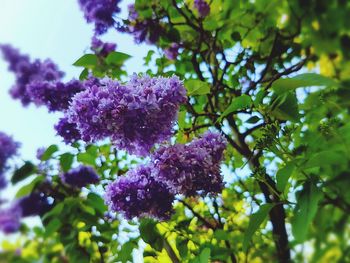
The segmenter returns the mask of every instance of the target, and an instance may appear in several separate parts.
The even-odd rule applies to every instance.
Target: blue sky
[[[66,80],[78,77],[81,69],[72,66],[73,62],[88,50],[91,37],[93,33],[93,26],[86,23],[79,8],[77,0],[64,1],[32,0],[0,0],[0,43],[9,43],[18,48],[24,53],[28,54],[33,58],[50,58],[58,64],[60,68],[66,72]],[[7,64],[0,59],[0,130],[13,135],[16,140],[22,142],[21,155],[22,159],[31,159],[35,157],[36,148],[62,142],[55,134],[53,127],[60,115],[49,114],[45,108],[37,108],[33,106],[24,109],[18,101],[12,100],[8,93],[9,89],[14,82],[14,76],[6,70]],[[132,37],[125,34],[120,34],[114,31],[104,35],[102,39],[117,43],[117,50],[134,56],[127,64],[127,69],[129,73],[144,71],[142,57],[148,52],[146,47],[134,44]],[[124,15],[128,1],[123,1],[122,7]]]

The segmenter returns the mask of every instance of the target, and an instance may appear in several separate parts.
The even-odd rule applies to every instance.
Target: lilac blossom
[[[44,214],[50,210],[51,206],[48,199],[44,194],[40,193],[32,193],[29,195],[21,198],[16,201],[15,206],[17,206],[21,211],[21,216],[24,217],[40,215]]]
[[[94,184],[99,182],[99,177],[93,168],[89,166],[84,166],[82,165],[78,167],[67,172],[62,174],[61,178],[64,183],[73,187],[80,188],[84,187],[90,184]]]
[[[51,60],[47,59],[43,61],[36,60],[32,63],[27,55],[23,55],[16,49],[9,45],[0,45],[0,50],[2,51],[4,58],[8,63],[9,65],[8,69],[15,74],[16,82],[10,90],[11,96],[15,99],[19,99],[25,107],[32,101],[32,99],[27,88],[29,84],[34,82],[38,83],[43,82],[50,82],[59,80],[63,77],[64,73],[59,70],[56,64],[54,64]]]
[[[47,148],[45,147],[41,147],[37,149],[36,153],[36,157],[38,160],[42,160],[41,159]]]
[[[14,233],[18,231],[20,227],[21,211],[18,207],[14,206],[16,207],[11,207],[6,209],[0,210],[0,229],[3,233],[8,234]]]
[[[5,187],[7,183],[4,174],[8,167],[7,166],[8,159],[9,159],[15,155],[16,155],[17,151],[19,147],[19,143],[16,142],[12,139],[13,138],[2,132],[0,132],[0,189],[4,188]]]
[[[91,49],[96,52],[96,54],[101,56],[103,57],[107,57],[109,53],[110,53],[116,50],[116,44],[107,42],[103,42],[95,36],[92,38]]]
[[[194,0],[194,6],[197,10],[200,16],[202,17],[206,17],[210,12],[210,7],[208,3],[204,0]]]
[[[187,196],[192,196],[201,193],[205,194],[210,193],[217,193],[221,192],[223,185],[223,180],[220,171],[220,163],[223,156],[223,152],[226,146],[226,141],[222,138],[220,134],[208,132],[200,138],[195,140],[190,143],[185,145],[179,144],[174,145],[174,146],[162,147],[156,151],[152,157],[152,162],[155,167],[157,180],[159,180],[167,184],[174,194],[183,194]]]
[[[163,220],[169,219],[172,213],[172,204],[174,197],[163,183],[156,180],[152,175],[152,167],[142,165],[137,168],[128,172],[125,176],[120,177],[115,181],[111,183],[107,186],[105,198],[106,202],[112,211],[122,213],[127,219],[131,219],[135,217],[151,217]]]
[[[72,80],[66,83],[58,82],[38,81],[34,81],[27,85],[27,92],[32,100],[38,107],[43,105],[47,107],[49,111],[63,111],[67,109],[69,105],[70,100],[75,94],[80,92],[84,90],[84,86],[80,81],[76,80]]]
[[[77,128],[76,124],[69,121],[67,117],[61,117],[58,122],[54,127],[57,133],[57,135],[61,136],[66,144],[71,144],[81,139],[81,136],[79,131]]]
[[[175,60],[179,53],[179,46],[180,48],[179,44],[175,43],[172,43],[168,48],[164,50],[164,53],[166,57],[170,60]]]
[[[134,37],[134,41],[139,44],[140,43],[145,42],[149,44],[153,44],[153,43],[157,42],[161,34],[164,30],[159,20],[160,19],[152,18],[148,18],[143,20],[139,19],[139,15],[135,8],[135,4],[132,4],[128,6],[129,14],[128,18],[129,22],[128,26],[126,30],[127,32],[132,34]]]
[[[115,24],[114,15],[120,12],[120,8],[118,6],[120,0],[79,0],[79,4],[81,9],[84,13],[85,19],[90,23],[94,23],[95,27],[95,32],[98,36],[104,33]]]
[[[172,128],[176,119],[180,103],[185,102],[186,96],[186,92],[181,81],[177,77],[165,78],[160,77],[154,78],[147,76],[138,77],[137,75],[133,75],[128,83],[123,85],[115,81],[110,81],[103,85],[94,85],[88,88],[74,97],[70,108],[68,114],[70,122],[76,123],[84,141],[95,141],[107,138],[109,137],[116,146],[121,149],[125,149],[131,153],[145,156],[156,143],[160,143],[169,139],[172,134]]]

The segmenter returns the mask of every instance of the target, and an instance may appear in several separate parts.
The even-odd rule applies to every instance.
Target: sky
[[[38,58],[43,59],[50,58],[59,65],[60,69],[66,72],[66,80],[79,77],[81,69],[71,65],[88,50],[93,31],[93,26],[85,22],[83,15],[79,8],[77,0],[64,1],[32,0],[0,0],[0,43],[9,43],[18,48],[24,53],[29,54],[32,59]],[[22,159],[34,159],[37,148],[55,143],[60,144],[62,139],[55,136],[54,126],[60,115],[47,112],[46,108],[38,108],[31,106],[24,108],[18,100],[13,100],[7,92],[14,82],[14,76],[7,69],[7,64],[0,59],[0,130],[11,135],[22,144],[20,154]],[[135,44],[131,36],[121,33],[111,32],[101,38],[117,44],[117,51],[126,52],[134,57],[127,62],[127,73],[144,72],[142,57],[146,55],[147,47]],[[123,1],[121,6],[123,11],[122,15],[125,15],[128,1]]]

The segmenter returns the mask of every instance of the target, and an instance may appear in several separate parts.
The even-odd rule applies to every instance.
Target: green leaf
[[[246,122],[247,123],[254,124],[258,122],[259,120],[260,122],[260,118],[257,116],[253,116],[249,118]]]
[[[146,56],[144,57],[145,65],[148,65],[149,64],[151,60],[153,55],[155,52],[154,50],[149,50]]]
[[[93,68],[97,66],[98,64],[98,57],[94,54],[86,54],[84,55],[76,61],[73,65],[78,67]]]
[[[124,243],[121,248],[118,252],[118,257],[115,259],[119,262],[131,262],[132,260],[132,252],[135,247],[136,249],[136,245],[134,241],[129,241],[125,243]]]
[[[314,73],[304,73],[306,74],[301,74],[291,78],[278,79],[273,83],[272,88],[275,92],[275,93],[279,95],[289,91],[294,90],[300,87],[321,86],[332,86],[336,85],[336,83],[333,79]]]
[[[343,154],[333,151],[323,151],[313,155],[306,163],[303,167],[306,169],[316,167],[321,167],[329,165],[335,165],[343,162]]]
[[[57,216],[60,215],[63,210],[64,206],[64,202],[61,202],[59,203],[42,217],[43,222],[44,221],[49,218],[53,216]]]
[[[276,175],[276,179],[277,183],[276,186],[279,191],[283,192],[288,181],[288,180],[295,169],[295,166],[291,163],[287,163],[285,166],[279,169]]]
[[[222,114],[218,120],[219,123],[225,116],[235,111],[240,110],[251,107],[252,103],[250,96],[244,94],[236,98],[234,98],[230,105],[227,108]]]
[[[56,145],[50,145],[45,151],[42,155],[41,158],[42,161],[45,161],[51,158],[53,154],[59,150],[58,146]]]
[[[304,242],[306,240],[309,227],[312,221],[315,216],[317,211],[318,203],[321,199],[323,195],[321,191],[313,184],[307,181],[304,185],[303,190],[297,193],[297,205],[294,211],[294,216],[291,221],[292,225],[292,230],[295,240],[300,243]]]
[[[199,262],[202,263],[208,263],[210,259],[210,257],[211,249],[207,247],[205,248],[204,248],[201,252],[199,256]]]
[[[158,251],[161,251],[163,247],[163,238],[159,232],[156,226],[157,224],[158,223],[151,219],[143,219],[141,222],[139,229],[141,238],[147,243],[151,245],[152,247]]]
[[[84,68],[84,69],[79,76],[79,80],[82,81],[88,78],[89,70],[86,68]]]
[[[96,164],[96,158],[92,155],[86,152],[82,153],[80,153],[77,155],[77,159],[78,161],[83,163],[85,164],[89,164],[93,166]]]
[[[183,239],[178,236],[176,239],[176,244],[177,250],[178,250],[181,257],[181,258],[185,258],[188,253],[188,241],[190,240],[186,239]]]
[[[116,65],[121,66],[127,60],[131,58],[131,56],[125,53],[119,52],[114,51],[114,52],[109,53],[105,60],[105,62],[109,65]]]
[[[87,202],[90,206],[94,208],[102,214],[107,211],[107,206],[105,204],[103,199],[97,194],[93,193],[89,193],[87,197]]]
[[[215,229],[214,236],[215,238],[219,240],[228,240],[230,239],[230,235],[225,231],[222,229],[217,229],[216,231]]]
[[[26,161],[23,166],[16,170],[13,175],[11,179],[11,183],[14,184],[18,183],[18,182],[23,180],[31,175],[35,172],[35,167],[31,162],[27,161]]]
[[[55,218],[51,220],[45,228],[45,237],[49,237],[53,235],[61,226],[61,221],[57,218]]]
[[[255,213],[251,215],[248,227],[245,233],[243,243],[243,250],[246,251],[248,247],[248,245],[252,238],[254,234],[267,217],[269,213],[273,206],[272,204],[264,204],[260,206],[259,210]]]
[[[296,96],[294,92],[289,92],[273,98],[272,106],[270,107],[274,110],[272,110],[271,115],[281,120],[289,120],[295,122],[299,121],[300,116],[298,106],[298,102]]]
[[[17,198],[18,198],[29,195],[35,188],[38,184],[44,180],[44,176],[39,176],[35,178],[34,178],[32,182],[24,186],[18,190],[15,196]]]
[[[71,167],[74,159],[74,155],[69,153],[65,153],[60,156],[60,165],[63,171],[63,172],[67,172]]]
[[[194,79],[189,79],[191,80],[186,80],[184,84],[185,84],[185,87],[188,93],[187,95],[189,96],[200,95],[205,95],[210,93],[210,89],[211,85],[208,83],[200,80]]]

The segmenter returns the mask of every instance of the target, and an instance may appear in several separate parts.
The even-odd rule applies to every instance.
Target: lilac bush
[[[156,180],[152,175],[154,169],[150,166],[146,166],[142,165],[137,168],[128,172],[125,176],[120,177],[115,181],[107,186],[105,198],[107,203],[112,211],[119,212],[123,214],[127,219],[131,219],[135,217],[151,217],[163,220],[168,219],[172,213],[172,203],[175,197],[170,192],[165,184]]]

